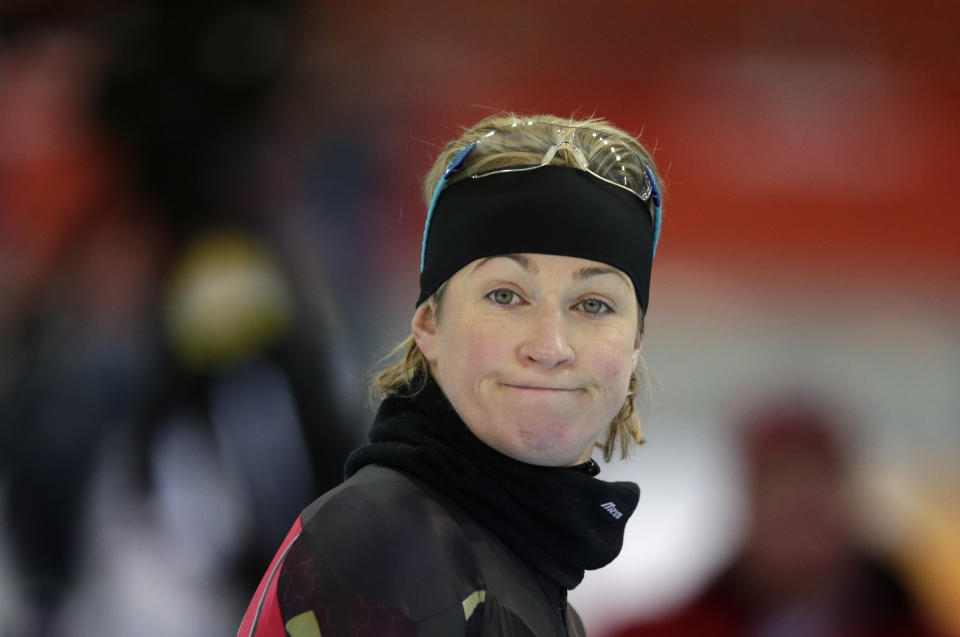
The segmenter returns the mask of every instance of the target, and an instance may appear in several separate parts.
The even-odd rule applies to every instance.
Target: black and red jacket
[[[585,568],[597,568],[613,559],[620,550],[624,525],[637,504],[638,489],[630,483],[607,483],[594,478],[598,469],[592,461],[576,467],[539,467],[515,461],[487,447],[469,432],[434,383],[412,399],[388,398],[382,404],[371,434],[371,443],[353,454],[347,464],[348,479],[305,509],[276,554],[250,604],[238,632],[238,637],[337,637],[584,636],[583,624],[566,601],[567,590],[579,583]]]
[[[312,504],[295,523],[265,575],[245,615],[237,637],[427,636],[445,637],[491,635],[542,636],[547,635],[584,635],[583,627],[570,606],[555,607],[528,566],[487,531],[442,496],[393,469],[370,465]]]

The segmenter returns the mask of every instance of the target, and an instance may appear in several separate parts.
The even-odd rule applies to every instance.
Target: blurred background
[[[644,445],[627,461],[610,464],[602,477],[637,481],[643,493],[620,557],[570,593],[591,634],[603,635],[682,612],[720,577],[766,555],[784,594],[758,611],[770,625],[803,626],[820,582],[844,580],[856,554],[882,566],[885,595],[945,635],[960,635],[960,219],[956,196],[960,155],[960,3],[944,1],[762,0],[609,2],[338,2],[223,0],[205,3],[8,1],[0,4],[0,635],[232,635],[273,551],[304,504],[340,480],[342,457],[363,440],[372,412],[364,387],[379,358],[406,334],[416,295],[422,177],[445,141],[493,111],[598,116],[643,136],[667,182],[663,237],[656,263],[644,351],[654,379]],[[772,537],[809,540],[765,544]]]

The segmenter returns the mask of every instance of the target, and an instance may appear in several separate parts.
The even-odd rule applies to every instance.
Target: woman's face
[[[418,307],[412,322],[414,339],[431,365],[434,378],[470,430],[486,444],[515,459],[538,465],[567,466],[588,460],[595,441],[619,411],[626,398],[630,375],[639,358],[638,305],[631,280],[622,271],[602,263],[581,258],[527,253],[486,258],[470,263],[450,278],[444,291],[438,319],[427,302]]]

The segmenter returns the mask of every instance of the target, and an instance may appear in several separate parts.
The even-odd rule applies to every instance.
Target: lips
[[[534,384],[510,383],[503,383],[504,386],[514,389],[548,393],[554,392],[559,393],[572,392],[577,391],[577,388],[569,388],[538,385]]]

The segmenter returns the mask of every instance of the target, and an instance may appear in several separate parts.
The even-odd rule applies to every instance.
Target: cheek
[[[594,348],[589,355],[589,365],[596,375],[607,384],[618,387],[622,384],[625,388],[633,368],[633,361],[632,350],[620,344],[612,344],[608,347]]]
[[[483,361],[490,357],[493,351],[497,350],[501,345],[495,337],[481,326],[476,326],[472,329],[463,331],[459,346],[463,349],[465,354],[478,361]]]
[[[502,338],[498,339],[495,331],[484,329],[482,325],[471,325],[469,329],[462,325],[451,325],[451,329],[447,334],[444,350],[447,367],[456,368],[458,372],[481,373],[489,368],[502,358],[507,347]]]
[[[474,334],[458,343],[459,350],[457,354],[463,368],[475,373],[481,374],[492,366],[497,358],[497,350],[496,343],[480,335]]]
[[[615,383],[628,378],[632,369],[632,362],[630,358],[620,355],[612,355],[597,362],[597,370],[600,375],[611,383]]]

